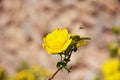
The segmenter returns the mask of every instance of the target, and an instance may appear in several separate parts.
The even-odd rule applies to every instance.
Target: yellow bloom
[[[59,29],[55,29],[53,32],[48,34],[44,39],[44,44],[41,45],[46,49],[49,54],[56,54],[62,52],[66,50],[70,44],[72,40],[71,38],[70,40],[70,34],[69,34],[67,29],[62,29],[64,30]]]
[[[112,74],[119,70],[119,60],[115,59],[110,59],[112,60],[106,61],[102,64],[102,69],[103,75],[107,76],[108,75]]]
[[[46,69],[39,66],[33,66],[32,69],[33,72],[36,73],[37,73],[45,77],[50,77],[51,76],[51,72],[47,70]]]
[[[27,70],[24,70],[20,72],[16,75],[15,80],[35,80],[35,78],[33,74],[31,74],[33,73]]]
[[[120,80],[120,72],[117,72],[108,76],[105,76],[104,80]]]

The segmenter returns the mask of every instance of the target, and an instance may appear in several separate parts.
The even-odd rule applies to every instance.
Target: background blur
[[[5,69],[8,74],[13,75],[16,73],[16,69],[18,68],[22,61],[24,61],[28,62],[31,66],[34,65],[39,65],[53,72],[57,70],[56,65],[56,64],[59,59],[59,57],[54,55],[48,55],[46,51],[42,48],[41,44],[42,44],[43,40],[42,40],[45,35],[53,30],[58,27],[61,28],[67,28],[71,34],[77,34],[81,36],[90,37],[91,37],[91,40],[86,42],[86,45],[80,48],[78,52],[72,55],[72,57],[71,61],[69,65],[72,66],[72,71],[71,73],[67,73],[67,71],[61,71],[55,78],[55,80],[91,80],[91,78],[95,77],[97,72],[99,72],[101,63],[109,58],[109,52],[107,47],[109,43],[115,39],[111,31],[111,27],[120,25],[120,0],[0,0],[0,66],[4,67]],[[85,29],[80,29],[80,28],[84,28]]]

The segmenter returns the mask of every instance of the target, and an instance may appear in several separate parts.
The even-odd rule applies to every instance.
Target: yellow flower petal
[[[119,67],[119,61],[116,59],[112,59],[108,61],[105,61],[102,65],[102,71],[105,76],[108,75],[112,74],[117,71],[118,71]]]
[[[119,71],[115,73],[107,76],[105,76],[104,80],[120,80],[120,71]]]
[[[44,43],[42,45],[46,50],[49,54],[57,54],[61,52],[65,51],[70,44],[72,40],[70,38],[70,34],[69,34],[67,29],[62,29],[64,30],[60,29],[55,29],[54,31],[50,33],[43,39]]]

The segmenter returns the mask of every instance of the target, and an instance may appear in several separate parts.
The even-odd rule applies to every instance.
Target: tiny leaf
[[[60,68],[62,64],[62,62],[58,62],[56,66],[56,67]]]

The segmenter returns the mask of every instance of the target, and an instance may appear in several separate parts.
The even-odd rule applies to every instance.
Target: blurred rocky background
[[[69,65],[72,66],[72,71],[69,73],[63,70],[53,79],[56,80],[92,80],[93,77],[95,77],[96,73],[99,72],[101,63],[109,58],[109,52],[107,48],[108,44],[112,41],[116,39],[115,38],[111,32],[111,28],[114,26],[119,26],[120,24],[120,0],[0,0],[0,66],[4,67],[8,74],[13,75],[14,75],[22,60],[23,61],[27,61],[31,66],[34,65],[39,65],[46,68],[53,72],[57,70],[56,65],[56,64],[59,59],[59,57],[55,55],[48,55],[46,51],[43,49],[41,45],[43,41],[43,37],[48,33],[58,27],[61,28],[67,28],[70,32],[72,34],[78,34],[81,36],[91,37],[91,40],[87,42],[85,46],[80,48],[78,52],[72,55],[72,60]],[[83,28],[85,29],[80,29]]]

